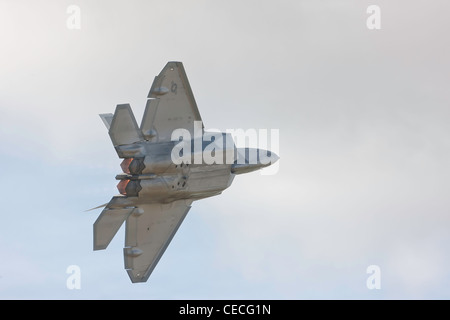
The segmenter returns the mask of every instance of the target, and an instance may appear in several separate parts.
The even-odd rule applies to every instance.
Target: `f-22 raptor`
[[[105,250],[125,220],[125,245],[123,251],[126,270],[132,282],[146,282],[189,211],[193,201],[217,195],[230,186],[235,176],[242,173],[251,172],[268,166],[279,159],[275,153],[266,150],[236,147],[229,133],[215,133],[211,135],[206,132],[182,63],[178,62],[168,62],[154,81],[147,97],[147,105],[139,128],[129,104],[118,104],[114,113],[99,115],[108,129],[110,138],[119,157],[123,159],[121,166],[123,172],[117,175],[119,195],[113,197],[108,203],[97,208],[105,207],[93,225],[93,240],[94,250]]]

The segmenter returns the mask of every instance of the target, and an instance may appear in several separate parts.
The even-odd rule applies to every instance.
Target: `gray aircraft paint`
[[[193,201],[221,194],[224,190],[230,186],[236,174],[251,172],[268,166],[278,160],[278,156],[265,150],[250,148],[236,148],[229,133],[205,133],[203,123],[183,67],[182,62],[169,62],[155,79],[149,93],[143,119],[139,128],[129,104],[121,104],[117,106],[114,114],[100,114],[101,118],[108,129],[110,137],[119,157],[124,159],[121,165],[123,172],[116,176],[120,195],[114,196],[104,209],[94,224],[94,250],[105,250],[125,220],[126,225],[124,254],[125,268],[132,282],[146,282],[191,207]],[[180,142],[174,132],[182,128],[190,138],[179,147]],[[212,161],[204,156],[212,153],[212,149],[223,156],[216,161]],[[184,161],[174,161],[173,154],[177,152]]]

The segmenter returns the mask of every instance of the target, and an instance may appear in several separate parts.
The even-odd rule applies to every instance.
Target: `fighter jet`
[[[93,225],[93,242],[94,250],[105,250],[121,226],[125,221],[125,245],[123,251],[126,271],[133,283],[146,282],[186,216],[194,201],[221,194],[232,182],[236,175],[253,171],[266,167],[278,160],[278,156],[274,153],[266,150],[236,147],[230,133],[206,132],[183,66],[182,62],[168,62],[159,74],[154,80],[147,98],[147,105],[139,128],[129,104],[117,104],[114,114],[99,114],[109,132],[109,136],[118,155],[123,160],[120,166],[123,172],[117,175],[119,195],[113,196],[109,203],[96,208],[105,207]]]

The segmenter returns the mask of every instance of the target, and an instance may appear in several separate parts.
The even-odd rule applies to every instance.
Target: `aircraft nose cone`
[[[242,148],[238,149],[238,159],[234,163],[231,168],[231,172],[235,174],[239,174],[251,172],[267,167],[273,164],[279,160],[279,156],[273,152],[266,150],[262,149]]]
[[[279,156],[275,153],[270,151],[266,152],[263,152],[262,155],[260,153],[260,163],[267,165],[270,165],[274,163],[279,160]]]
[[[271,163],[274,163],[280,159],[280,158],[276,153],[272,152],[271,155]]]

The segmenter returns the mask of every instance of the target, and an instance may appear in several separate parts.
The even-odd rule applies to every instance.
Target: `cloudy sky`
[[[393,0],[200,1],[19,1],[0,0],[0,164],[2,168],[0,243],[0,299],[450,299],[450,89],[449,3],[445,0]],[[130,102],[139,124],[152,80],[171,59],[183,62],[206,128],[279,129],[279,171],[273,175],[250,174],[236,177],[232,186],[219,196],[196,202],[147,283],[131,284],[123,265],[124,228],[120,230],[106,251],[92,251],[92,226],[101,210],[83,212],[107,201],[117,193],[115,175],[120,172],[120,161],[98,114],[113,112],[116,105]],[[74,265],[79,268],[81,289],[67,288],[67,267]],[[379,5],[381,29],[368,29],[369,5]],[[378,266],[379,289],[368,289],[368,266]],[[79,29],[68,28],[74,24],[72,5],[79,9]]]

